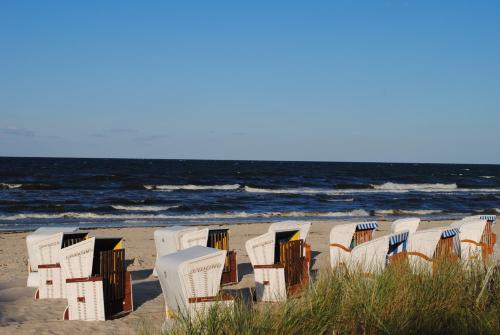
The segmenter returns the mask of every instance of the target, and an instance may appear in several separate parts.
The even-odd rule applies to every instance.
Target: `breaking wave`
[[[112,205],[111,207],[118,210],[131,211],[150,211],[148,212],[157,211],[163,211],[175,208],[177,208],[180,206],[130,206],[116,205]]]
[[[21,188],[22,184],[14,184],[0,183],[0,189],[16,189]]]
[[[43,183],[25,184],[18,184],[0,183],[0,189],[13,189],[34,190],[50,190],[60,188],[56,185]]]
[[[374,211],[375,215],[426,215],[439,214],[444,212],[441,210],[408,210],[392,209],[388,209],[386,210],[376,210]]]
[[[447,184],[443,184],[439,183],[433,184],[403,184],[388,182],[381,185],[372,185],[373,188],[377,190],[396,191],[410,191],[433,192],[446,192],[453,191],[458,189],[457,183]]]
[[[247,186],[243,187],[245,192],[254,193],[288,194],[317,195],[315,194],[336,195],[364,193],[396,193],[419,192],[432,192],[441,193],[462,192],[499,193],[500,189],[492,188],[483,188],[479,189],[469,188],[458,188],[457,184],[401,184],[389,182],[379,185],[370,185],[370,188],[358,189],[337,189],[315,188],[285,188],[277,189],[259,188]]]
[[[170,192],[180,190],[236,190],[240,188],[240,184],[217,185],[195,185],[190,184],[186,185],[144,185],[145,188],[149,190],[164,191]]]
[[[279,212],[266,212],[260,213],[238,212],[214,213],[209,213],[185,215],[151,214],[104,214],[88,213],[70,212],[54,214],[19,214],[8,216],[0,216],[0,220],[10,221],[32,219],[32,220],[43,219],[92,219],[97,220],[101,219],[106,220],[131,220],[147,219],[151,220],[158,219],[182,219],[186,220],[207,219],[253,218],[293,217],[357,217],[370,216],[370,213],[361,209],[342,212],[305,212],[301,211]]]

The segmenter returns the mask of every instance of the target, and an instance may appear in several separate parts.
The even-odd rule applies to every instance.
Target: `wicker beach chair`
[[[353,223],[337,225],[332,228],[330,232],[330,259],[332,268],[342,264],[344,265],[348,263],[348,259],[353,248],[361,244],[372,240],[373,232],[379,225],[375,222],[365,222],[361,223]]]
[[[258,301],[281,301],[286,299],[287,295],[299,292],[307,283],[309,279],[310,255],[310,247],[305,241],[308,231],[308,225],[303,225],[301,230],[299,226],[288,227],[277,225],[268,232],[264,234],[251,239],[246,242],[246,249],[252,265],[253,266],[256,286],[256,296]]]
[[[459,251],[454,240],[459,236],[459,232],[458,228],[444,227],[434,228],[418,231],[413,234],[410,234],[406,248],[406,256],[412,269],[416,271],[432,271],[442,260],[454,261],[459,259]]]
[[[207,311],[210,307],[217,303],[228,304],[234,303],[232,297],[228,295],[220,295],[220,284],[227,251],[201,246],[194,246],[183,250],[160,257],[157,261],[155,266],[163,293],[166,307],[166,318],[169,319],[176,313],[196,318]]]
[[[194,246],[204,246],[221,250],[226,250],[227,252],[225,264],[221,282],[222,285],[234,284],[238,282],[236,251],[229,249],[229,229],[225,228],[219,228],[215,229],[191,227],[179,226],[174,226],[155,230],[154,237],[157,254],[157,259],[163,256]],[[153,275],[157,277],[156,268],[153,271]]]
[[[131,278],[130,273],[126,271],[125,252],[122,238],[98,238],[93,237],[61,249],[60,254],[61,266],[65,274],[68,304],[63,316],[63,320],[100,321],[120,316],[131,312],[133,308]]]
[[[496,221],[496,215],[479,215],[465,218],[452,224],[452,227],[460,229],[460,243],[461,259],[465,261],[476,259],[481,259],[486,262],[488,261],[493,253],[496,242],[496,235],[493,231],[493,225]]]
[[[79,229],[76,227],[42,227],[35,230],[32,234],[27,235],[26,240],[28,255],[28,273],[27,286],[30,287],[38,288],[39,284],[39,279],[38,266],[40,263],[39,249],[35,247],[36,243],[49,237],[54,234],[61,232],[74,232]]]
[[[64,248],[84,240],[88,238],[88,233],[84,232],[58,232],[34,243],[34,247],[39,257],[38,273],[39,281],[38,288],[35,294],[35,299],[60,298],[66,298],[66,280],[64,271],[62,271],[60,263],[60,251]]]
[[[391,262],[404,258],[409,231],[407,230],[383,236],[361,244],[352,249],[348,261],[348,269],[351,271],[360,271],[365,274],[374,274],[383,270]]]

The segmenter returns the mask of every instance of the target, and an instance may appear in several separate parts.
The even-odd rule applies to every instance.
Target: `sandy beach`
[[[91,235],[103,237],[124,237],[126,242],[126,256],[133,279],[134,312],[119,319],[101,322],[62,321],[62,315],[67,302],[63,299],[49,300],[34,300],[35,289],[26,287],[27,270],[26,232],[0,233],[0,334],[116,334],[133,334],[145,324],[158,329],[164,320],[164,301],[158,280],[151,276],[155,258],[155,248],[153,238],[155,227],[150,228],[120,228],[91,230]],[[245,240],[266,232],[269,224],[265,223],[255,223],[253,224],[239,224],[231,225],[230,248],[237,250],[240,281],[237,285],[225,287],[225,290],[247,290],[254,285],[252,271],[244,247]],[[330,228],[342,221],[314,221],[309,236],[314,261],[313,270],[327,269],[329,265],[328,245]],[[447,225],[451,221],[422,221],[420,229]],[[390,221],[380,221],[379,230],[375,232],[375,236],[387,235],[390,225]],[[495,226],[496,234],[500,233],[498,226]]]

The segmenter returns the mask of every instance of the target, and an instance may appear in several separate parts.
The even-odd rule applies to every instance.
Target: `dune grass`
[[[500,271],[494,267],[486,268],[481,265],[474,265],[465,269],[457,263],[444,263],[432,274],[427,273],[414,274],[405,263],[390,266],[380,274],[368,277],[359,273],[350,273],[340,270],[320,272],[315,280],[300,294],[282,303],[246,303],[241,299],[237,299],[234,308],[213,307],[203,318],[192,320],[180,314],[164,334],[330,334],[500,334]],[[150,331],[142,331],[151,335]]]

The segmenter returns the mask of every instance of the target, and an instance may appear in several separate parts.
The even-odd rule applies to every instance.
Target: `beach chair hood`
[[[354,234],[356,230],[358,223],[351,223],[347,224],[336,225],[332,228],[330,232],[330,243],[332,244],[334,243],[342,245],[349,249]]]
[[[391,233],[397,233],[406,230],[408,230],[410,234],[412,234],[416,232],[419,226],[421,220],[418,218],[403,218],[405,219],[400,219],[393,222],[391,228]]]
[[[385,268],[386,260],[389,249],[389,234],[372,240],[359,245],[352,249],[348,264],[349,269],[352,271],[358,270],[364,273],[373,273]]]
[[[290,220],[286,221],[275,222],[270,225],[267,232],[275,232],[290,231],[295,230],[299,231],[299,238],[305,241],[308,235],[311,226],[311,222],[305,221],[294,221]]]
[[[408,252],[416,252],[420,253],[429,258],[432,258],[436,249],[438,243],[441,237],[443,232],[447,228],[434,228],[430,229],[427,229],[415,232],[408,237],[407,248],[406,246]]]
[[[195,246],[161,257],[157,260],[156,269],[166,303],[168,309],[173,309],[183,311],[187,311],[191,299],[197,298],[201,300],[218,295],[222,273],[226,255],[226,251],[200,246]]]
[[[460,246],[461,258],[466,261],[475,258],[481,258],[481,248],[480,244],[483,233],[487,223],[487,219],[476,219],[468,218],[468,219],[455,222],[450,226],[453,228],[458,228],[460,232]]]
[[[95,243],[96,237],[91,237],[87,239],[75,244],[62,249],[61,248],[60,255],[61,266],[65,274],[66,278],[86,278],[92,276],[92,269],[94,254]]]
[[[32,234],[27,235],[26,240],[28,254],[29,268],[29,272],[27,286],[30,287],[37,287],[39,282],[38,277],[38,267],[41,263],[38,247],[36,245],[37,243],[50,237],[55,234],[65,232],[76,232],[78,229],[78,227],[42,227],[35,230]]]
[[[275,242],[276,238],[275,232],[269,232],[251,239],[247,241],[245,245],[247,252],[249,258],[252,266],[259,265],[266,265],[274,263]]]

